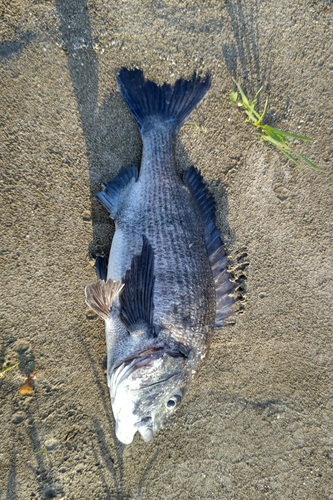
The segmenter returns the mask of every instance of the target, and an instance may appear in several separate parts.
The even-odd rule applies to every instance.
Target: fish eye
[[[181,401],[181,396],[177,394],[170,398],[166,404],[166,405],[168,409],[172,409],[179,405]]]

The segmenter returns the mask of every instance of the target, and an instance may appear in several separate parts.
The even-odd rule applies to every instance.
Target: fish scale
[[[202,235],[197,238],[201,243],[199,251],[193,240],[193,232],[184,227],[184,221],[189,222],[189,213],[197,228],[203,225],[190,194],[180,183],[175,171],[172,138],[165,138],[166,131],[162,128],[161,132],[157,131],[144,137],[144,145],[143,156],[137,190],[139,194],[133,195],[136,205],[128,204],[127,211],[132,215],[140,206],[140,211],[145,216],[138,219],[143,222],[133,227],[133,220],[137,219],[134,215],[127,218],[126,213],[122,213],[123,217],[128,223],[122,223],[123,230],[127,241],[126,245],[129,249],[129,254],[139,250],[141,243],[141,234],[145,235],[151,243],[155,251],[155,264],[156,276],[154,296],[155,312],[167,317],[174,312],[171,304],[177,302],[182,303],[182,309],[193,313],[198,312],[197,317],[193,317],[193,324],[201,323],[198,309],[196,305],[202,292],[192,285],[193,281],[212,279],[207,256],[204,260],[200,258],[202,252],[206,253]],[[163,277],[169,286],[166,290],[160,282]],[[128,266],[129,258],[126,254],[124,268]],[[155,158],[153,163],[149,158]],[[111,274],[110,278],[117,278]],[[184,206],[190,209],[184,210]],[[171,279],[167,279],[169,273]],[[137,203],[139,197],[141,202]]]
[[[142,71],[122,68],[117,78],[119,89],[138,125],[143,142],[143,148],[140,172],[133,166],[122,170],[97,197],[108,210],[116,225],[110,252],[107,276],[103,266],[98,265],[99,282],[86,287],[87,302],[105,321],[107,352],[107,376],[118,439],[127,445],[131,442],[137,430],[145,441],[149,441],[179,405],[208,348],[209,332],[215,325],[224,326],[224,321],[231,312],[232,299],[229,294],[234,288],[226,268],[227,259],[215,220],[215,202],[207,193],[200,174],[193,166],[184,176],[182,182],[177,175],[174,148],[176,134],[193,109],[198,105],[210,87],[210,78],[194,75],[191,80],[178,79],[173,86],[165,84],[160,87],[153,82],[145,80]]]
[[[156,160],[152,169],[155,174],[146,184],[144,175],[149,175],[150,161],[146,167],[145,159],[150,155],[151,151],[145,151],[146,143],[150,146],[154,141],[154,149],[159,153],[161,145],[166,143],[157,132],[148,138],[144,136],[144,150],[139,182],[143,187],[143,198],[145,202],[145,208],[141,205],[145,215],[143,226],[136,229],[137,234],[145,234],[155,250],[155,267],[156,275],[154,295],[155,314],[164,321],[168,318],[169,322],[177,324],[186,316],[186,312],[191,314],[191,322],[192,328],[200,329],[205,320],[204,316],[208,311],[199,309],[202,290],[197,287],[197,281],[207,283],[212,290],[212,274],[209,267],[207,254],[201,233],[197,234],[197,241],[194,241],[194,235],[203,224],[188,191],[181,186],[175,172],[169,170],[174,169],[173,148],[171,141],[167,141],[168,151],[165,146],[159,158],[155,152]],[[183,226],[185,219],[189,224],[189,214],[193,227],[187,228]],[[178,316],[174,313],[173,304],[179,304],[179,311]],[[192,336],[193,331],[189,330],[188,335]],[[206,254],[204,259],[201,258],[202,253]],[[189,211],[182,208],[189,207]],[[167,281],[167,287],[164,286]],[[169,166],[168,170],[165,165]]]

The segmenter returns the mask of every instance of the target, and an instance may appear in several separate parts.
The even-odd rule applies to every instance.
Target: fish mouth
[[[152,417],[146,417],[139,421],[136,425],[136,427],[141,436],[145,442],[149,442],[153,437],[154,433],[153,426],[153,421]]]
[[[146,417],[142,419],[142,420],[128,426],[120,425],[117,419],[115,431],[116,435],[120,442],[126,445],[131,444],[136,433],[139,432],[144,442],[149,442],[153,438],[154,434],[153,421],[152,417]]]

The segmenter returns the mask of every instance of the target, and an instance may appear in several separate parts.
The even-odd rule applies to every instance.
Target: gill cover
[[[185,370],[185,357],[179,352],[171,351],[166,348],[159,348],[155,350],[148,349],[147,352],[143,352],[134,359],[124,362],[113,370],[109,382],[112,408],[116,424],[116,436],[123,444],[130,444],[136,432],[140,433],[144,441],[149,441],[162,426],[170,415],[176,410],[182,400]]]

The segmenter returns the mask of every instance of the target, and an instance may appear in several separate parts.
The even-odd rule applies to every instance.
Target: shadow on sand
[[[56,5],[60,22],[60,28],[78,108],[85,140],[89,166],[90,186],[92,203],[93,240],[90,245],[90,255],[94,257],[108,253],[113,227],[106,212],[93,198],[94,193],[100,189],[101,182],[107,182],[116,175],[122,166],[129,166],[123,163],[123,145],[133,148],[137,161],[141,154],[141,144],[140,137],[133,120],[124,120],[124,104],[119,94],[110,94],[104,98],[102,104],[98,104],[98,60],[94,47],[95,41],[92,35],[86,0],[78,0],[71,2],[64,0],[57,0]],[[106,468],[113,478],[114,488],[109,485],[105,477],[101,477],[108,498],[124,499],[128,497],[124,490],[123,446],[115,438],[113,419],[106,382],[100,379],[93,357],[85,340],[80,336],[81,343],[94,375],[108,422],[108,431],[112,434],[114,441],[113,451],[116,451],[117,463],[115,464],[102,426],[97,416],[93,419],[100,455]],[[138,486],[138,493],[142,491],[148,474],[159,453],[155,450],[147,464]],[[177,157],[181,159],[186,170],[191,164],[181,143],[178,138],[176,146]],[[231,233],[227,224],[227,204],[224,208],[224,232]],[[133,135],[132,143],[128,146],[128,135]],[[220,185],[215,187],[219,191],[224,188]],[[110,235],[105,238],[107,231]]]
[[[252,98],[260,87],[263,86],[265,94],[270,90],[270,79],[271,57],[269,52],[261,53],[260,44],[259,21],[259,12],[260,2],[258,0],[250,7],[245,0],[227,1],[227,9],[230,19],[235,42],[229,43],[222,43],[222,52],[226,66],[231,76],[240,83],[248,97]]]

